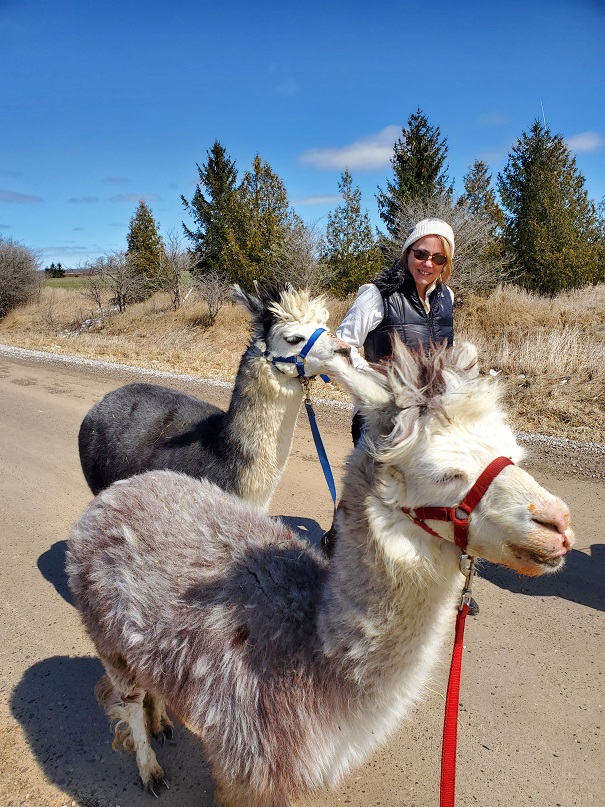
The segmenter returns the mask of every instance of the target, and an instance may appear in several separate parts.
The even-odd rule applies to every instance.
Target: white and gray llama
[[[363,762],[418,699],[445,642],[451,636],[463,580],[452,525],[431,520],[437,538],[413,522],[401,509],[457,505],[487,465],[500,455],[519,461],[521,452],[500,408],[496,382],[478,375],[474,347],[465,345],[421,357],[396,344],[392,363],[382,372],[359,373],[342,363],[340,379],[359,400],[366,424],[365,436],[349,460],[336,522],[337,538],[332,561],[281,524],[211,484],[170,472],[152,472],[118,483],[92,501],[69,537],[68,572],[74,599],[106,670],[96,692],[115,728],[114,747],[134,750],[142,784],[152,792],[165,779],[149,740],[171,731],[167,708],[202,740],[216,786],[215,797],[220,807],[282,807],[315,789],[334,786],[351,768]],[[469,522],[468,553],[533,576],[559,569],[574,540],[567,507],[513,463],[494,479]]]
[[[321,332],[301,363],[306,377],[332,372],[340,363],[333,363],[336,356],[349,355],[350,348],[327,331],[328,312],[322,298],[309,298],[309,292],[267,285],[257,287],[257,296],[250,295],[237,286],[233,288],[233,300],[246,308],[252,318],[252,339],[240,362],[228,411],[171,388],[141,383],[127,385],[110,392],[87,413],[81,425],[78,439],[81,464],[86,480],[95,495],[116,481],[151,469],[168,469],[211,480],[224,490],[237,495],[261,509],[266,509],[282,474],[290,452],[296,421],[303,395],[302,377],[293,361],[317,330]]]

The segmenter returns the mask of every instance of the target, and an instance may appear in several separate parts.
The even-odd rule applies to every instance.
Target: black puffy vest
[[[430,312],[427,313],[419,297],[413,277],[406,270],[399,288],[395,291],[381,291],[385,312],[384,318],[376,328],[369,333],[364,344],[365,359],[370,362],[376,362],[392,354],[391,334],[395,332],[407,346],[412,348],[421,345],[427,349],[431,343],[438,344],[446,340],[450,347],[453,343],[453,306],[451,294],[443,284],[439,283],[429,296]]]

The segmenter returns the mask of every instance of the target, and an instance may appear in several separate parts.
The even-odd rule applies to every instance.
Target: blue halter
[[[272,357],[271,362],[274,366],[278,363],[293,363],[296,367],[298,376],[303,378],[307,377],[305,373],[305,360],[307,355],[321,334],[328,331],[326,328],[318,327],[309,338],[301,350],[296,356],[284,357]],[[326,383],[330,380],[328,376],[321,374],[320,376]],[[269,357],[269,351],[265,351],[265,357]]]
[[[320,463],[333,501],[334,513],[336,512],[336,492],[334,479],[322,439],[319,430],[309,394],[307,381],[302,381],[306,393],[305,406]],[[321,334],[327,332],[326,328],[319,327],[311,335],[297,356],[283,357],[272,357],[271,362],[274,366],[279,362],[295,364],[299,378],[306,379],[305,368],[305,358]],[[320,374],[321,379],[325,382],[331,381],[328,375]],[[267,359],[270,354],[267,350],[264,355]]]

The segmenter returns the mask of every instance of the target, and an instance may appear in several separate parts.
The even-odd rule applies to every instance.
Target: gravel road
[[[101,669],[69,598],[63,566],[65,540],[70,527],[90,497],[79,467],[76,440],[79,425],[88,408],[107,391],[135,378],[166,383],[225,406],[230,388],[183,377],[170,377],[91,362],[71,361],[0,347],[0,492],[1,536],[0,603],[3,628],[0,663],[1,711],[5,731],[0,753],[0,804],[9,807],[141,807],[155,803],[139,789],[133,758],[113,753],[109,729],[92,693]],[[605,518],[604,447],[558,443],[521,435],[528,452],[527,468],[548,488],[566,500],[574,517],[578,545],[558,576],[531,580],[483,563],[475,594],[482,611],[467,624],[459,734],[458,801],[459,807],[602,807],[605,803],[603,758],[605,547],[597,517]],[[386,746],[335,791],[296,805],[302,807],[349,804],[355,807],[437,807],[442,713],[448,660],[445,656],[420,707]],[[331,501],[317,461],[306,421],[301,415],[289,464],[271,509],[316,540],[331,521]],[[185,728],[178,728],[174,741],[159,753],[171,780],[171,789],[160,797],[164,807],[212,807],[211,784],[200,746]],[[349,409],[317,405],[317,417],[338,484],[349,447]]]

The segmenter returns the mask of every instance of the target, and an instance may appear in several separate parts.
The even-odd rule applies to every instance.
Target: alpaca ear
[[[251,295],[245,291],[237,284],[233,284],[231,288],[231,297],[233,302],[247,309],[251,316],[256,319],[263,316],[266,312],[266,307],[260,299]]]
[[[469,342],[464,342],[453,348],[455,357],[456,365],[461,369],[465,371],[471,379],[478,377],[479,373],[478,353],[475,345]]]

